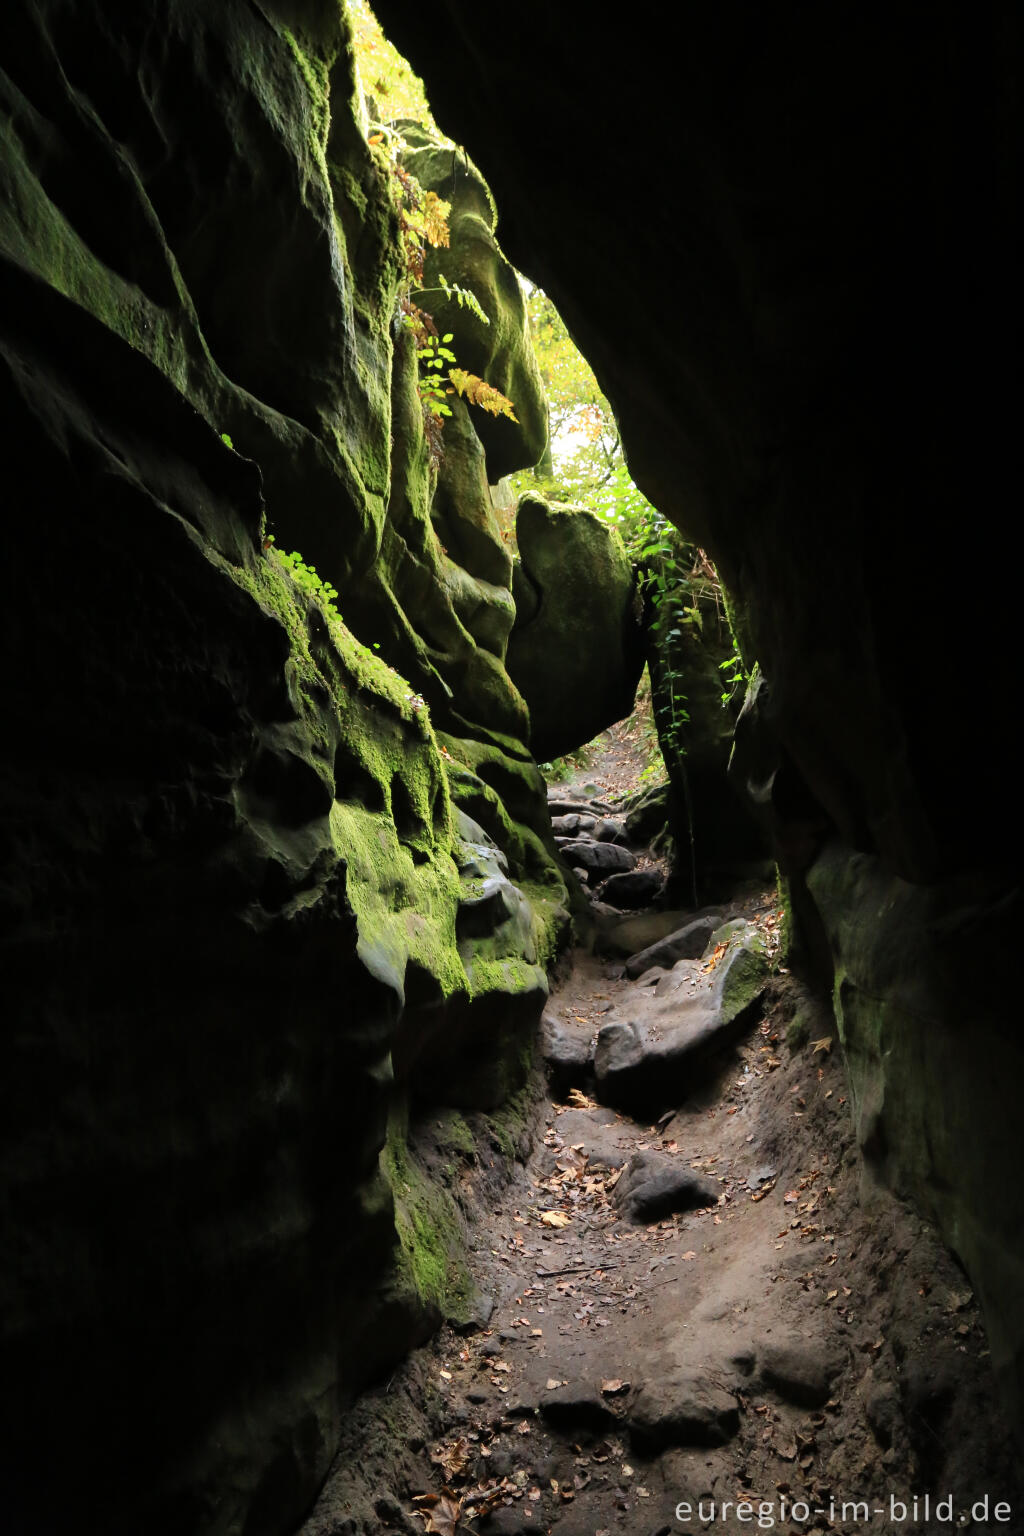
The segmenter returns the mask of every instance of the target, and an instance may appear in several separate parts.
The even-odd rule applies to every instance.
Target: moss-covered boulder
[[[530,744],[536,758],[547,761],[580,746],[631,711],[645,657],[634,573],[618,533],[584,508],[550,504],[530,493],[519,500],[516,523],[519,557],[514,583],[517,617],[508,649],[508,672],[530,707]]]

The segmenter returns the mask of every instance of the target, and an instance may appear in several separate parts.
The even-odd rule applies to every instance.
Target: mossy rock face
[[[426,449],[410,340],[392,331],[403,267],[388,172],[360,129],[344,9],[314,1],[252,7],[13,0],[4,15],[6,131],[0,163],[0,373],[17,582],[4,607],[11,709],[26,726],[5,767],[4,977],[15,1030],[1,1083],[6,1205],[19,1212],[4,1280],[4,1512],[11,1527],[264,1535],[297,1527],[336,1450],[339,1416],[360,1385],[460,1303],[462,1222],[429,1166],[401,1148],[414,1068],[438,1095],[494,1114],[525,1078],[551,957],[566,919],[523,702],[502,664],[512,618],[510,559],[490,509],[485,452],[462,405],[450,420],[442,475]],[[520,356],[504,382],[541,432],[506,270],[492,249],[497,335]],[[507,866],[469,870],[452,801],[477,809]],[[267,531],[335,584],[338,618],[280,559]],[[59,1480],[52,1478],[53,1415],[76,1425]]]
[[[516,525],[521,564],[517,570],[515,592],[527,587],[532,601],[516,605],[529,615],[514,627],[508,650],[508,670],[530,709],[530,747],[539,760],[551,760],[582,745],[632,710],[644,658],[634,573],[618,533],[584,508],[552,505],[532,494],[520,499]]]
[[[490,484],[496,484],[503,476],[536,465],[547,447],[548,433],[546,398],[529,334],[524,298],[518,275],[502,253],[496,238],[497,213],[486,182],[462,149],[433,142],[410,124],[404,129],[411,146],[403,161],[423,186],[452,204],[449,219],[450,247],[428,251],[424,281],[426,292],[416,300],[435,318],[439,331],[452,333],[457,366],[479,376],[511,400],[517,420],[491,415],[474,406],[474,426],[485,448]],[[440,275],[473,293],[487,315],[489,324],[435,290]]]

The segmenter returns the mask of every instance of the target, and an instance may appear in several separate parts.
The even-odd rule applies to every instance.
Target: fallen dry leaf
[[[548,1378],[546,1385],[546,1390],[554,1390],[561,1386],[562,1384],[561,1380],[556,1378]]]
[[[728,946],[720,942],[715,948],[713,953],[706,963],[701,967],[701,971],[706,974],[715,968],[725,953]]]
[[[440,1495],[422,1495],[415,1498],[414,1502],[423,1506],[418,1512],[425,1521],[425,1533],[433,1533],[437,1536],[456,1536],[459,1521],[462,1511],[462,1502],[451,1489],[445,1488]]]
[[[695,1251],[691,1250],[683,1253],[682,1257],[684,1261],[691,1261],[696,1259],[697,1255]]]
[[[630,1383],[617,1378],[607,1380],[603,1380],[601,1384],[601,1392],[605,1395],[616,1395],[629,1390]]]
[[[440,1444],[430,1453],[430,1461],[440,1467],[447,1481],[461,1477],[467,1469],[472,1452],[469,1441],[462,1437],[454,1441]]]
[[[540,1218],[541,1224],[551,1228],[558,1229],[564,1228],[570,1224],[571,1219],[568,1215],[557,1211],[549,1210],[541,1213]]]
[[[830,1052],[833,1044],[833,1038],[830,1036],[812,1042],[812,1054],[820,1052]]]
[[[568,1097],[568,1102],[572,1107],[586,1109],[594,1108],[596,1101],[590,1098],[578,1088],[574,1088],[570,1090]]]

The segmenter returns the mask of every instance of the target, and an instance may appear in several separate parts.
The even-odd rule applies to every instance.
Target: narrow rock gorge
[[[380,0],[382,24],[426,80],[442,128],[380,125],[356,73],[350,16],[338,0],[9,0],[1,20],[0,311],[9,573],[3,616],[10,737],[3,760],[2,1449],[5,1529],[19,1536],[102,1530],[106,1536],[286,1536],[308,1518],[350,1425],[352,1403],[444,1324],[472,1330],[488,1312],[467,1257],[466,1211],[444,1170],[481,1145],[499,1150],[482,1202],[495,1206],[536,1129],[538,1031],[557,957],[588,930],[587,899],[556,839],[539,759],[574,748],[629,712],[644,659],[643,609],[619,538],[587,510],[523,500],[515,565],[497,483],[546,453],[547,415],[517,268],[552,295],[613,403],[636,483],[718,566],[751,682],[734,728],[692,746],[694,817],[720,830],[693,857],[693,884],[770,851],[783,885],[789,965],[839,1032],[866,1197],[906,1199],[939,1232],[979,1297],[1002,1415],[1024,1420],[1024,1199],[1015,1172],[1019,1032],[1010,949],[1020,902],[1004,744],[1013,570],[994,537],[1013,484],[1009,337],[1016,311],[1017,18],[1012,8],[756,9],[629,13],[611,22],[529,0],[509,14],[442,1],[428,11]],[[466,381],[432,414],[420,364],[447,336]],[[448,206],[443,239],[425,235],[439,200]],[[709,647],[696,697],[722,659]]]

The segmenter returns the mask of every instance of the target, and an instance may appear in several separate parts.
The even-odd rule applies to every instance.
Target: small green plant
[[[414,290],[420,295],[441,292],[448,301],[455,300],[460,308],[467,309],[486,325],[490,324],[489,318],[476,296],[472,291],[457,284],[449,283],[443,274],[438,273],[438,284],[430,288]],[[442,205],[450,211],[450,204]],[[447,246],[449,240],[445,239],[442,243]]]
[[[234,445],[231,437],[228,433],[224,432],[220,434],[221,440],[229,449],[234,449]]]
[[[749,684],[751,676],[746,670],[735,637],[732,636],[733,654],[720,663],[719,667],[723,674],[725,689],[720,696],[723,707],[727,707],[733,700],[739,691]]]
[[[406,296],[402,306],[403,322],[413,333],[420,370],[418,388],[427,442],[432,462],[436,465],[441,457],[441,431],[444,419],[453,414],[447,397],[457,394],[493,415],[504,415],[513,421],[517,421],[512,401],[478,376],[456,366],[457,359],[450,346],[455,337],[451,331],[439,336],[433,317]],[[468,290],[450,283],[441,275],[440,286],[417,293],[443,292],[447,300],[455,298],[461,307],[469,309],[488,325],[489,320],[475,296]]]
[[[315,567],[307,563],[298,551],[287,553],[276,548],[275,535],[267,536],[264,547],[268,552],[272,549],[278,560],[290,573],[299,586],[316,599],[329,617],[341,623],[340,614],[335,604],[338,594],[336,587],[328,580],[321,578]]]
[[[417,356],[421,369],[418,381],[419,397],[425,414],[435,417],[450,417],[452,413],[446,397],[451,391],[446,385],[442,376],[446,363],[455,365],[456,357],[447,345],[454,339],[450,332],[441,337],[428,334],[423,344],[417,347]]]

